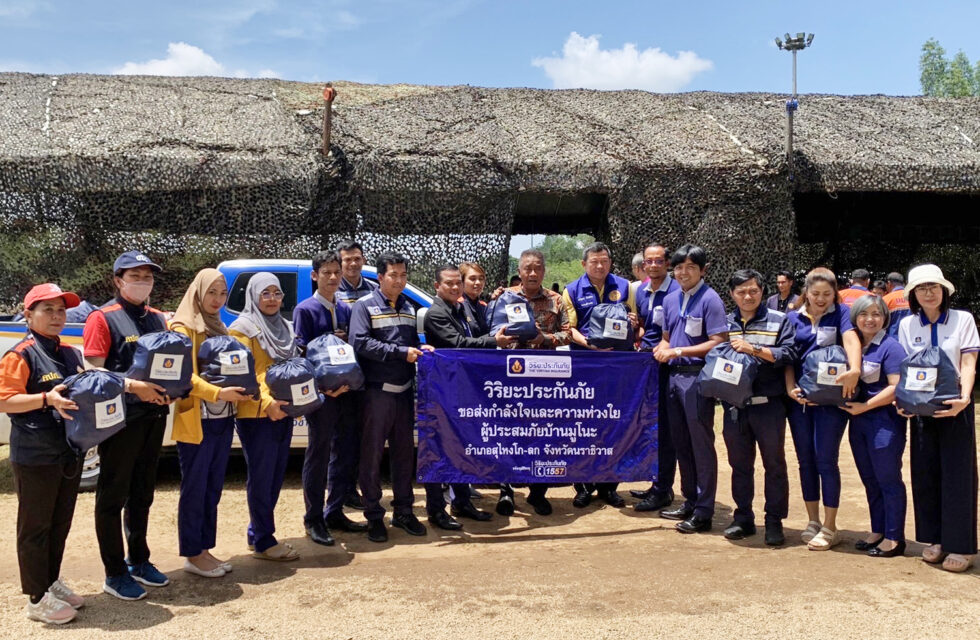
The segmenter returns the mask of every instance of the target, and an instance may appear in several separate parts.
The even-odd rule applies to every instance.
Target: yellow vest
[[[172,436],[175,441],[199,445],[203,438],[201,406],[201,401],[216,402],[221,388],[206,381],[198,375],[197,354],[203,341],[207,338],[206,334],[196,332],[184,326],[176,326],[173,330],[188,336],[192,342],[192,361],[193,365],[192,388],[188,397],[178,400],[175,406],[175,412]]]

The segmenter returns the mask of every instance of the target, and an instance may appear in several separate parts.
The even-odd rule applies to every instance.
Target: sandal
[[[963,573],[973,565],[975,556],[973,555],[969,555],[950,553],[943,562],[942,568],[947,571],[957,573]]]
[[[296,560],[300,557],[293,547],[287,543],[279,543],[263,551],[255,551],[251,554],[255,558],[281,562]]]
[[[817,521],[809,521],[807,526],[801,533],[801,540],[805,543],[809,543],[817,534],[821,529],[821,523]]]
[[[934,544],[923,549],[922,553],[922,557],[925,562],[932,564],[937,564],[942,563],[949,554],[943,551],[940,544]]]
[[[833,531],[823,526],[818,533],[812,538],[808,544],[808,549],[812,550],[821,551],[828,550],[837,544],[841,541],[841,537],[838,531]]]

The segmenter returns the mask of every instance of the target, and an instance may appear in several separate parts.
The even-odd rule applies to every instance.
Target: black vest
[[[104,366],[108,371],[124,373],[131,367],[136,349],[136,343],[140,336],[152,332],[163,331],[167,329],[165,317],[161,312],[148,306],[145,307],[146,315],[138,319],[133,317],[127,310],[124,303],[117,300],[112,300],[101,308],[110,332],[111,344]]]
[[[62,464],[76,457],[66,442],[63,420],[55,410],[51,407],[18,414],[9,414],[12,428],[10,439],[12,462],[23,465]],[[30,371],[25,393],[34,394],[50,391],[83,366],[79,353],[74,349],[57,341],[41,337],[36,338],[30,334],[10,350],[23,358]]]

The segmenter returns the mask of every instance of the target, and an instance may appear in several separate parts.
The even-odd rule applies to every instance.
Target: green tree
[[[931,38],[923,45],[919,63],[920,71],[920,83],[923,96],[942,97],[946,95],[946,80],[949,64],[946,58],[946,52],[936,39]]]
[[[965,53],[961,50],[956,54],[951,63],[949,69],[946,79],[946,91],[945,95],[949,97],[967,97],[975,94],[975,88],[973,66]]]

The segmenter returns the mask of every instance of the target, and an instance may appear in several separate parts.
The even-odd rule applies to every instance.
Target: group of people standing
[[[784,447],[787,418],[797,454],[808,524],[801,537],[811,550],[826,550],[841,542],[836,519],[840,496],[839,447],[848,421],[852,449],[869,501],[873,531],[856,545],[877,558],[903,554],[906,495],[901,473],[907,418],[892,405],[899,366],[905,355],[931,345],[940,346],[959,367],[962,395],[934,417],[912,419],[912,481],[917,539],[929,544],[922,557],[951,571],[967,570],[976,552],[977,474],[972,392],[979,339],[972,315],[948,308],[954,288],[933,264],[914,268],[901,295],[908,304],[895,338],[887,329],[897,316],[882,298],[864,293],[845,305],[833,273],[820,267],[808,273],[799,299],[790,299],[792,275],[780,273],[779,292],[766,302],[764,276],[751,269],[736,271],[727,284],[736,309],[727,314],[721,297],[705,283],[707,253],[689,244],[671,253],[659,243],[644,247],[641,263],[645,279],[634,284],[612,273],[612,251],[600,242],[583,249],[583,275],[559,294],[544,286],[545,256],[534,248],[521,253],[518,283],[508,290],[529,303],[538,332],[534,338],[518,340],[501,329],[492,334],[486,317],[485,270],[473,262],[437,269],[434,302],[424,318],[425,343],[420,342],[415,309],[404,294],[410,264],[397,252],[377,256],[377,284],[360,276],[364,253],[357,243],[348,242],[312,258],[313,296],[297,305],[290,323],[281,314],[284,292],[276,276],[264,271],[249,279],[243,310],[229,327],[220,320],[229,289],[218,269],[203,269],[192,281],[168,326],[191,339],[195,353],[206,338],[229,334],[251,350],[261,391],[257,400],[238,387],[219,387],[199,377],[196,360],[189,397],[174,400],[152,383],[126,378],[127,427],[100,444],[101,471],[96,492],[96,530],[106,576],[104,592],[128,601],[146,597],[145,587],[165,587],[170,580],[151,563],[146,531],[168,408],[174,401],[174,432],[182,475],[178,513],[178,541],[185,572],[216,579],[234,570],[230,563],[214,556],[218,508],[233,435],[237,430],[247,464],[248,546],[256,558],[273,561],[297,560],[298,550],[276,538],[274,512],[284,478],[294,422],[264,384],[268,367],[300,354],[314,338],[331,333],[351,343],[365,377],[364,390],[336,389],[308,419],[309,437],[302,473],[306,532],[315,544],[334,545],[333,532],[365,533],[373,543],[389,539],[382,503],[381,464],[387,443],[393,492],[391,526],[421,537],[427,529],[413,513],[415,362],[440,348],[589,349],[589,316],[598,303],[625,303],[637,332],[637,347],[660,362],[659,474],[648,490],[634,491],[637,511],[658,511],[684,534],[712,528],[718,469],[713,427],[715,400],[701,396],[696,380],[710,349],[724,342],[760,361],[750,404],[738,410],[725,404],[723,434],[731,467],[735,513],[724,537],[737,540],[755,534],[753,469],[757,447],[765,468],[765,543],[781,546],[790,497]],[[159,266],[139,252],[126,252],[114,264],[115,298],[87,318],[84,331],[84,361],[58,338],[77,296],[50,283],[34,287],[25,298],[26,338],[0,359],[0,410],[12,416],[11,457],[19,500],[17,546],[28,617],[50,623],[69,622],[84,601],[60,579],[60,564],[75,505],[81,460],[65,443],[64,422],[75,407],[63,394],[65,378],[86,366],[124,373],[131,367],[138,336],[168,328],[164,315],[147,304]],[[844,347],[850,366],[839,378],[850,401],[844,408],[810,406],[798,387],[803,358],[814,349],[834,344]],[[474,507],[469,485],[452,485],[449,514],[442,485],[425,485],[427,522],[443,530],[458,530],[463,517],[483,522],[493,516]],[[616,484],[577,484],[574,507],[585,508],[595,496],[616,508],[627,505]],[[547,484],[534,484],[525,499],[538,515],[552,513]],[[505,516],[515,513],[515,488],[502,484],[495,511]],[[344,505],[363,508],[366,523],[354,521],[344,513]],[[678,468],[683,501],[675,505],[673,486]]]

